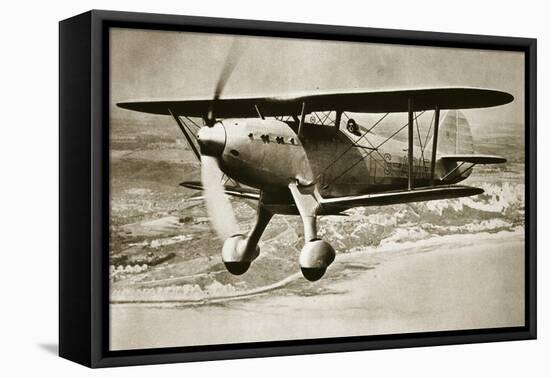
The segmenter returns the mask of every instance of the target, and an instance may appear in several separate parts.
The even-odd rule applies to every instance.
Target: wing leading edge
[[[476,195],[484,192],[483,189],[474,187],[457,185],[451,185],[447,186],[442,186],[418,188],[410,190],[394,191],[368,194],[364,195],[332,198],[321,198],[320,203],[321,207],[325,209],[335,209],[340,210],[358,206],[377,206],[406,203],[411,202],[447,199]]]
[[[224,193],[231,196],[249,199],[258,200],[260,199],[260,191],[255,189],[241,187],[239,186],[228,185],[224,185]],[[204,190],[202,183],[195,181],[187,181],[180,183],[180,185],[187,188],[197,190]]]
[[[418,188],[411,190],[405,190],[375,193],[356,196],[352,196],[329,198],[316,197],[319,205],[319,213],[332,214],[339,214],[339,212],[353,207],[368,206],[379,206],[415,202],[455,198],[482,194],[484,190],[476,187],[457,185],[449,185],[445,186],[441,186]],[[224,191],[226,195],[254,200],[260,200],[260,191],[255,189],[225,185]],[[203,186],[200,182],[190,181],[180,183],[181,186],[197,190],[203,190]]]

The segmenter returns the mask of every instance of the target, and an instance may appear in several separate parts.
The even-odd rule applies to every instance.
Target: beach
[[[116,350],[318,338],[503,327],[524,325],[524,231],[520,230],[488,233],[446,235],[408,243],[388,243],[369,250],[340,254],[323,279],[315,283],[306,282],[298,273],[288,276],[282,284],[248,292],[223,294],[191,301],[179,300],[173,295],[170,299],[149,301],[142,299],[111,304],[110,350]]]

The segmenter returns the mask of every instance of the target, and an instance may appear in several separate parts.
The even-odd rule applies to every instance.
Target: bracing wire
[[[316,178],[317,180],[323,174],[339,160],[349,151],[354,147],[356,147],[358,142],[363,138],[378,125],[389,115],[389,113],[385,113],[380,119],[375,122],[373,126],[366,131],[361,137],[351,144],[350,144],[346,150],[345,150],[329,164],[328,164]]]
[[[377,150],[383,145],[390,140],[396,135],[403,130],[408,126],[408,123],[406,123],[389,137],[382,141],[379,145],[375,147],[375,150],[370,151],[349,167],[330,181],[326,186],[329,186],[334,182],[340,178],[352,169],[358,164],[362,161],[366,159],[368,157],[376,150]],[[423,114],[426,112],[424,111],[423,111],[415,117],[415,120]]]

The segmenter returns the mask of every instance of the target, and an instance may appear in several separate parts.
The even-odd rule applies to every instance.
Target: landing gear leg
[[[303,188],[298,188],[297,184],[292,184],[288,186],[290,189],[303,222],[305,243],[300,254],[299,261],[302,273],[305,278],[310,281],[318,281],[325,273],[327,268],[335,260],[335,252],[331,245],[317,237],[317,230],[316,223],[319,206],[314,191],[309,192]]]
[[[303,217],[305,241],[306,241],[300,254],[299,261],[302,273],[305,278],[310,281],[317,281],[324,275],[328,267],[335,260],[335,252],[332,246],[327,242],[318,238],[316,234],[316,217]]]
[[[260,201],[258,205],[257,220],[255,225],[247,237],[241,234],[234,235],[227,239],[224,243],[222,251],[222,259],[228,271],[235,275],[242,275],[248,270],[252,262],[259,256],[260,250],[258,243],[264,231],[272,217],[273,213],[265,208]]]

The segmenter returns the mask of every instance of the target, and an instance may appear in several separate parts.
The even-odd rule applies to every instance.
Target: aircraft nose
[[[203,127],[198,131],[197,138],[201,153],[203,155],[215,157],[219,157],[223,152],[225,146],[226,140],[226,134],[225,129],[221,122],[217,122],[211,127]]]

